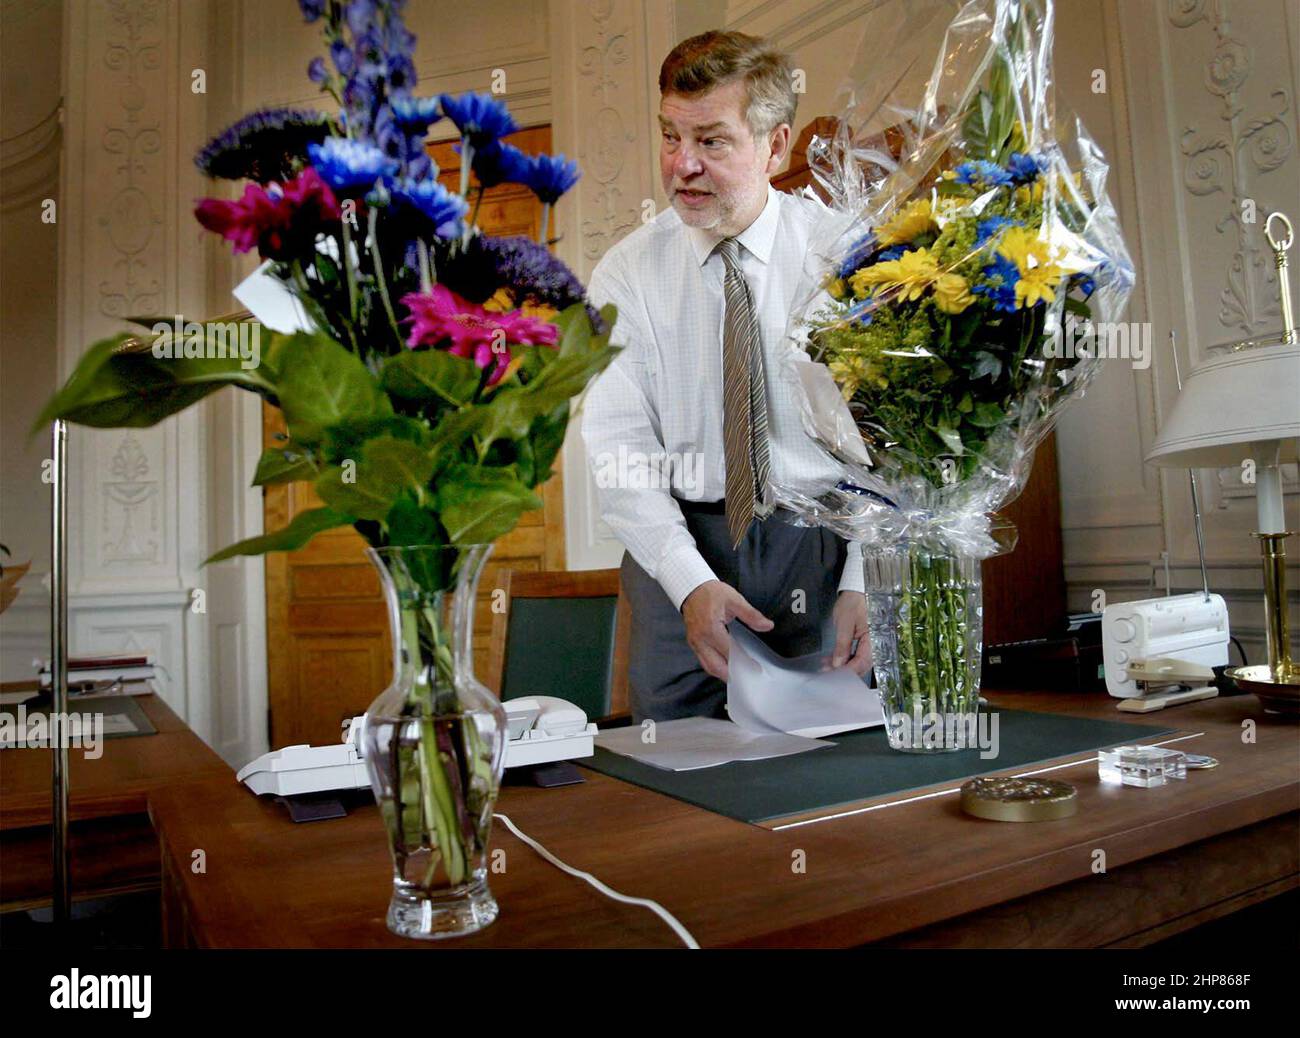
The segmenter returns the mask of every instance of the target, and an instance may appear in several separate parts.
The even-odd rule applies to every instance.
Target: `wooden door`
[[[390,680],[391,663],[388,630],[377,577],[363,554],[365,541],[349,527],[320,534],[300,551],[266,556],[270,746],[338,741],[341,721],[362,712]],[[497,542],[481,582],[475,620],[474,651],[476,674],[484,678],[491,631],[490,596],[501,568],[528,571],[565,569],[562,475],[558,456],[553,477],[539,490],[545,507],[524,514],[517,528]],[[502,185],[486,192],[477,220],[487,234],[536,236],[540,226],[540,206],[532,194],[515,185]],[[266,488],[264,496],[265,529],[272,530],[286,525],[297,513],[322,504],[308,484],[291,484]],[[439,179],[452,190],[459,190],[460,163],[450,141],[431,145],[430,152],[440,169]],[[550,150],[550,127],[521,130],[509,140],[530,154]],[[270,446],[284,429],[279,410],[264,407],[264,443]]]

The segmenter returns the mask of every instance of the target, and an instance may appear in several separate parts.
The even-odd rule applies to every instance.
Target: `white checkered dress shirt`
[[[640,565],[659,582],[677,608],[693,589],[717,576],[697,550],[675,497],[719,502],[725,496],[722,371],[724,261],[714,250],[720,236],[684,225],[671,206],[612,247],[593,271],[588,294],[597,307],[612,302],[619,310],[612,341],[626,348],[593,383],[584,400],[581,430],[597,486],[601,517]],[[741,265],[758,309],[766,375],[772,482],[819,492],[833,486],[840,472],[804,434],[797,400],[784,375],[778,352],[787,348],[786,325],[797,295],[809,242],[824,244],[829,212],[814,201],[769,189],[766,205],[756,220],[740,235]],[[864,590],[860,548],[851,542],[839,590]]]

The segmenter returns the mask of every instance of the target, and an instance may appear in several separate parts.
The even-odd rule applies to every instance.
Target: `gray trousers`
[[[701,506],[682,501],[682,511],[698,549],[719,579],[737,589],[757,610],[775,622],[772,630],[757,636],[779,655],[791,657],[823,650],[847,550],[843,540],[825,528],[792,526],[793,514],[780,508],[765,520],[754,520],[737,549],[732,548],[721,504]],[[626,552],[621,563],[621,583],[630,603],[632,615],[629,670],[630,706],[636,722],[698,716],[725,718],[726,684],[705,672],[686,640],[684,619],[660,585]]]

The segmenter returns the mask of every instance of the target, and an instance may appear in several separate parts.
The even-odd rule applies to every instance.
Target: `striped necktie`
[[[724,293],[725,307],[723,346],[723,407],[725,474],[725,512],[733,547],[738,546],[754,517],[764,517],[772,511],[767,499],[767,486],[770,466],[767,427],[767,411],[761,339],[753,296],[740,268],[738,241],[728,237],[717,245],[725,265]]]

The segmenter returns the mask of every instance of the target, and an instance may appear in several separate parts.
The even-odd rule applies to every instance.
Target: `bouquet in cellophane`
[[[842,478],[834,488],[776,487],[777,499],[806,518],[863,543],[873,655],[892,746],[906,750],[955,749],[967,745],[978,711],[981,628],[980,561],[1012,547],[1015,533],[990,515],[1019,495],[1029,475],[1034,449],[1051,428],[1065,402],[1083,391],[1103,360],[1105,335],[1126,302],[1134,277],[1115,213],[1105,194],[1106,161],[1079,121],[1057,111],[1052,85],[1052,0],[971,0],[967,4],[895,1],[871,12],[847,91],[849,96],[834,139],[814,139],[809,160],[838,220],[831,246],[809,254],[786,374],[800,389],[806,431],[841,466]]]

